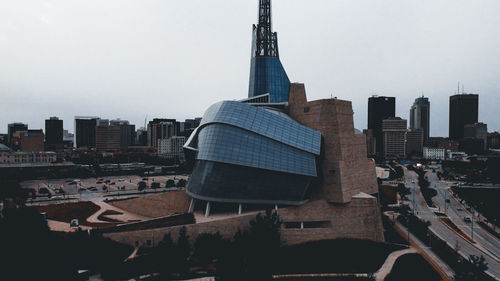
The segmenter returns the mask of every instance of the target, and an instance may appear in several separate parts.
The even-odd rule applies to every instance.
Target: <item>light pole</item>
[[[472,233],[471,237],[473,242],[474,242],[474,228],[473,230],[474,226],[474,218],[475,217],[471,216],[471,233]]]

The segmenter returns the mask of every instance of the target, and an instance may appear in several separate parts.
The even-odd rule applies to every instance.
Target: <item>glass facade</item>
[[[197,159],[228,163],[245,166],[312,176],[316,176],[315,155],[292,147],[279,142],[245,130],[224,124],[211,124],[202,129],[198,137],[198,152]]]
[[[224,101],[215,104],[208,108],[203,117],[200,127],[210,123],[223,123],[235,126],[255,133],[307,152],[319,155],[320,151],[321,133],[302,125],[290,118],[286,118],[277,114],[272,113],[267,110],[260,108],[251,106],[247,104],[233,101]]]
[[[270,102],[273,103],[288,102],[290,83],[290,81],[278,57],[253,56],[251,60],[251,65],[249,87],[249,98],[268,93],[270,94]]]
[[[183,147],[194,154],[195,160],[194,169],[187,187],[188,193],[193,197],[204,200],[227,202],[256,202],[298,204],[303,201],[311,179],[317,176],[316,163],[316,156],[320,154],[321,138],[320,133],[298,123],[283,113],[276,114],[267,109],[252,106],[248,104],[232,101],[224,101],[212,105],[206,112],[199,126]]]

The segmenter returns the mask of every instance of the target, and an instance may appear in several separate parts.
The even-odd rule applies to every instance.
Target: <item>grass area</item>
[[[385,279],[385,281],[398,281],[402,280],[409,281],[440,281],[441,279],[440,275],[430,266],[420,254],[407,254],[398,258],[395,263],[391,272]]]
[[[86,221],[87,218],[98,211],[100,207],[93,203],[88,201],[83,201],[81,202],[70,203],[52,204],[48,205],[36,206],[36,208],[40,213],[45,212],[47,213],[47,218],[53,220],[69,223],[73,219],[78,219],[80,225],[95,227],[106,227],[111,226],[116,224],[100,223],[98,224],[94,223],[90,223]]]
[[[388,255],[394,251],[406,248],[399,245],[375,242],[367,240],[347,239],[336,239],[334,240],[324,240],[311,242],[293,246],[283,247],[280,252],[280,257],[277,262],[280,274],[317,273],[369,273],[376,272],[382,265],[385,261]]]

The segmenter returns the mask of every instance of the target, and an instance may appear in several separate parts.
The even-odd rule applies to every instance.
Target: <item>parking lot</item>
[[[83,199],[87,200],[99,197],[124,195],[136,193],[140,191],[146,193],[153,191],[161,191],[167,189],[166,185],[168,180],[172,180],[175,186],[169,186],[169,188],[175,187],[181,179],[185,180],[189,179],[187,175],[168,175],[141,177],[134,175],[128,176],[112,176],[96,178],[76,179],[72,178],[41,180],[34,180],[21,182],[21,188],[35,189],[37,198],[34,200],[48,200],[77,199]],[[144,190],[138,190],[139,182],[144,182],[145,186]]]

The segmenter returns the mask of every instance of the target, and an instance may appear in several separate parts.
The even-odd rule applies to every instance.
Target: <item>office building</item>
[[[445,149],[443,148],[428,147],[424,147],[423,150],[423,157],[424,159],[433,160],[445,160]]]
[[[371,96],[368,101],[368,129],[372,130],[376,143],[376,151],[378,155],[382,155],[384,145],[382,127],[382,121],[391,117],[395,117],[395,97],[375,96]]]
[[[129,121],[125,120],[115,119],[117,120],[111,120],[110,123],[111,126],[119,126],[120,128],[120,145],[122,149],[125,149],[135,144],[136,133],[135,130],[135,125],[129,123]]]
[[[19,142],[18,138],[16,141],[14,138],[14,133],[21,131],[26,131],[28,130],[28,126],[27,124],[19,123],[10,123],[12,124],[8,124],[8,136],[7,145],[14,149],[19,145],[18,140]]]
[[[421,129],[423,132],[423,140],[425,144],[429,138],[430,122],[430,104],[428,98],[423,96],[416,99],[410,110],[410,129],[414,130]]]
[[[498,132],[491,132],[493,133],[488,133],[487,138],[488,149],[500,149],[500,133]]]
[[[36,151],[36,152],[40,151],[44,151],[44,135],[43,130],[39,129],[40,130],[35,130],[19,131],[15,133],[14,134],[14,138],[18,138],[19,140],[19,145],[18,149],[21,151],[28,152]]]
[[[406,140],[407,124],[407,120],[403,119],[399,117],[384,119],[382,123],[383,139],[383,149],[385,158],[392,157],[402,159],[406,158]]]
[[[120,151],[121,147],[121,139],[120,126],[104,125],[98,125],[95,130],[96,136],[95,143],[96,151],[103,152],[115,152]]]
[[[58,150],[64,148],[63,135],[63,121],[56,117],[51,117],[45,120],[45,150]]]
[[[147,127],[148,135],[148,146],[153,147],[157,152],[158,148],[158,140],[169,138],[174,136],[178,136],[180,131],[180,124],[174,119],[158,119],[156,118],[148,123],[148,129]]]
[[[70,148],[74,147],[74,135],[73,133],[69,133],[68,130],[63,130],[63,138],[64,148]]]
[[[95,148],[96,134],[96,127],[100,121],[100,117],[75,117],[75,144],[77,148]]]
[[[287,102],[289,93],[290,81],[281,62],[279,57],[277,33],[272,31],[271,4],[271,0],[259,0],[259,9],[258,24],[253,26],[253,35],[251,57],[251,63],[248,98],[257,99],[262,98],[271,103],[276,103]]]
[[[478,122],[478,95],[472,94],[461,94],[457,95],[450,96],[449,117],[449,138],[452,140],[459,140],[464,137],[464,129],[465,125],[469,124],[473,124]]]
[[[469,138],[479,140],[481,140],[483,144],[483,151],[485,151],[486,150],[488,145],[487,141],[488,135],[487,124],[481,123],[476,123],[472,124],[466,124],[464,127],[464,138]]]
[[[423,152],[424,135],[424,131],[421,129],[409,129],[406,133],[406,154],[409,156],[421,156]]]
[[[184,156],[183,147],[186,141],[186,137],[182,136],[175,136],[168,138],[159,140],[158,147],[158,154],[164,157],[169,158],[176,159],[180,161],[184,161]]]

